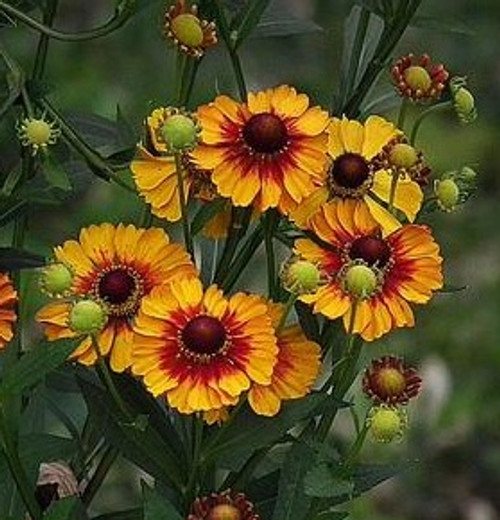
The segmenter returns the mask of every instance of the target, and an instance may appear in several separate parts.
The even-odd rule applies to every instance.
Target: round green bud
[[[29,119],[25,124],[25,134],[26,138],[30,144],[41,146],[42,145],[48,144],[52,136],[52,129],[49,123],[48,123],[42,119]]]
[[[98,303],[92,300],[82,300],[75,303],[70,311],[69,322],[70,328],[75,332],[83,334],[90,334],[98,332],[102,329],[106,322],[106,313],[103,307]]]
[[[197,139],[197,126],[193,119],[183,114],[176,114],[167,118],[161,129],[161,134],[167,145],[174,151],[180,151],[189,149],[195,146]]]
[[[300,294],[314,292],[319,286],[321,278],[321,273],[315,264],[306,260],[296,260],[289,264],[285,274],[286,279],[285,284],[290,290],[292,292]]]
[[[461,169],[460,174],[460,179],[466,182],[472,182],[476,180],[477,174],[473,169],[467,166],[465,166]]]
[[[458,203],[460,198],[460,190],[457,184],[453,179],[450,178],[435,182],[435,193],[437,197],[439,205],[445,211],[452,211]]]
[[[204,36],[200,21],[197,16],[187,13],[180,14],[173,19],[171,23],[171,28],[172,32],[179,42],[189,47],[199,47],[203,42]]]
[[[355,297],[361,299],[370,297],[376,290],[378,283],[377,275],[371,268],[365,265],[360,264],[351,266],[346,272],[344,281],[345,287],[350,294]]]
[[[403,435],[406,424],[406,416],[403,410],[391,407],[378,407],[372,409],[369,415],[368,424],[372,439],[377,442],[382,443],[389,443],[399,438]]]
[[[47,266],[41,271],[40,282],[43,291],[47,293],[49,296],[56,297],[66,296],[69,292],[71,288],[73,280],[73,274],[63,263],[55,263]]]
[[[454,96],[454,105],[458,115],[462,121],[468,123],[473,121],[476,117],[475,101],[473,96],[471,92],[467,89],[462,86],[455,91]]]
[[[425,93],[429,90],[432,84],[432,80],[427,70],[420,66],[411,66],[405,70],[404,74],[405,80],[407,84],[411,89],[415,91],[419,90]]]
[[[418,155],[416,150],[411,146],[405,143],[397,143],[391,150],[389,154],[390,163],[399,168],[410,168],[416,164],[418,160]]]

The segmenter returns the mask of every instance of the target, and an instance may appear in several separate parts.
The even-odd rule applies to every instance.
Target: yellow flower
[[[221,195],[230,199],[235,206],[249,206],[253,204],[261,211],[282,205],[282,201],[289,198],[298,204],[313,191],[322,178],[327,159],[325,130],[328,123],[328,114],[317,107],[309,107],[309,97],[304,94],[298,94],[294,88],[285,85],[277,88],[249,94],[247,103],[238,103],[227,96],[218,96],[213,103],[198,108],[198,119],[202,128],[201,143],[191,154],[200,168],[213,170],[212,179]]]
[[[13,337],[13,325],[17,318],[16,310],[15,310],[17,302],[17,294],[8,275],[4,273],[0,273],[0,352],[4,349],[6,345]]]
[[[414,325],[413,312],[408,302],[424,304],[430,300],[434,291],[442,287],[443,281],[439,248],[427,227],[419,225],[404,225],[384,238],[380,225],[372,217],[367,206],[348,199],[337,204],[324,207],[312,221],[312,227],[317,236],[331,247],[323,248],[311,240],[300,239],[295,242],[296,253],[320,266],[322,275],[329,281],[314,294],[301,296],[302,301],[314,305],[313,310],[331,319],[342,317],[346,331],[350,329],[352,312],[356,308],[352,332],[360,334],[365,341],[373,341],[394,328]],[[376,288],[364,297],[351,293],[345,279],[345,275],[353,265],[365,265],[375,272],[378,284]]]
[[[345,200],[353,200],[356,206],[366,206],[374,218],[381,224],[385,231],[391,232],[399,227],[399,222],[379,201],[388,202],[390,198],[393,173],[390,169],[383,168],[378,158],[386,145],[402,134],[392,123],[378,116],[370,116],[363,125],[355,120],[333,118],[329,128],[328,151],[332,159],[331,164],[320,186],[300,205],[290,204],[289,210],[292,218],[299,227],[309,227],[310,220],[323,205],[334,206]],[[414,220],[422,204],[423,194],[420,186],[408,176],[400,176],[395,188],[393,206],[404,213],[410,222]]]
[[[266,307],[259,297],[238,293],[227,300],[214,284],[204,292],[201,282],[196,278],[175,280],[167,286],[158,287],[145,297],[134,325],[135,334],[132,371],[135,375],[142,376],[147,389],[155,396],[164,395],[171,406],[186,414],[214,410],[236,404],[240,395],[254,383],[266,385],[270,384],[277,353],[276,339]]]
[[[116,226],[106,223],[98,226],[94,225],[81,230],[79,241],[70,240],[55,248],[55,257],[73,272],[72,296],[76,298],[90,298],[101,304],[108,315],[106,324],[97,336],[98,347],[102,356],[109,356],[111,368],[118,373],[130,367],[133,339],[132,322],[143,298],[155,287],[180,276],[194,276],[196,271],[186,251],[179,245],[169,243],[169,236],[159,228],[141,229],[121,224]],[[70,318],[73,305],[70,301],[60,301],[47,304],[37,314],[37,320],[43,324],[45,333],[49,340],[72,337],[78,335],[70,327]],[[86,335],[71,357],[87,366],[96,362],[97,356],[90,337]]]

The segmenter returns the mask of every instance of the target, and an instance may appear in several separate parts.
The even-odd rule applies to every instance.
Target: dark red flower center
[[[190,351],[197,354],[208,355],[217,353],[223,347],[226,340],[226,333],[225,329],[219,320],[211,316],[201,315],[191,320],[183,329],[181,335],[182,341],[186,348]]]
[[[282,149],[287,143],[288,137],[287,128],[281,119],[276,115],[268,113],[260,113],[252,116],[245,125],[242,132],[246,144],[258,153],[274,153]]]
[[[336,184],[342,187],[350,189],[355,189],[361,186],[366,180],[369,177],[370,171],[368,164],[362,156],[352,153],[345,153],[337,158],[334,162],[331,172],[331,176]]]
[[[133,294],[136,288],[136,281],[132,275],[126,269],[118,268],[105,273],[100,280],[98,286],[98,293],[100,298],[113,305],[119,305],[125,303]]]
[[[354,240],[349,251],[349,255],[352,260],[358,259],[362,259],[370,266],[376,265],[379,267],[386,265],[390,258],[391,254],[391,250],[387,243],[381,238],[374,236],[364,236]]]

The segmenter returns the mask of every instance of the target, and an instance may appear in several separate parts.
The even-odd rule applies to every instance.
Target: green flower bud
[[[358,264],[350,266],[345,274],[344,285],[347,291],[356,298],[361,299],[368,298],[373,295],[378,285],[378,281],[377,276],[373,269],[363,264]]]
[[[403,168],[407,169],[413,167],[417,163],[418,159],[418,155],[416,150],[411,146],[405,143],[398,143],[390,150],[389,157],[391,164],[399,168]]]
[[[461,180],[469,184],[473,184],[475,181],[477,177],[477,173],[471,168],[467,166],[464,166],[461,170],[459,174],[460,181]]]
[[[437,198],[438,204],[442,210],[448,212],[453,211],[456,207],[460,200],[460,190],[456,182],[452,178],[448,178],[443,180],[437,180],[435,183],[434,190]]]
[[[315,292],[321,284],[321,273],[317,266],[311,262],[301,259],[293,259],[286,264],[282,272],[282,277],[285,288],[290,292],[297,295],[305,294]]]
[[[204,36],[200,21],[194,14],[187,13],[183,13],[174,18],[171,23],[171,28],[172,32],[179,42],[189,47],[197,47],[202,44]]]
[[[161,128],[161,134],[165,142],[172,151],[186,151],[191,149],[196,145],[198,129],[194,120],[190,116],[179,113],[168,117]]]
[[[90,334],[98,332],[104,327],[107,317],[105,310],[100,304],[92,300],[82,300],[75,303],[70,311],[69,322],[70,328],[75,332],[83,334]]]
[[[375,442],[384,443],[389,443],[395,440],[400,440],[407,426],[407,418],[404,410],[396,407],[379,406],[372,408],[367,419],[370,432],[372,438]]]
[[[42,269],[40,277],[40,286],[43,292],[44,292],[51,297],[64,297],[69,295],[73,280],[73,274],[67,266],[61,263],[53,263]]]

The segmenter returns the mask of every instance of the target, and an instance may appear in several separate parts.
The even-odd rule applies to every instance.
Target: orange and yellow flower
[[[388,232],[394,231],[399,225],[398,220],[381,204],[389,202],[393,190],[393,206],[404,213],[410,222],[414,221],[423,201],[423,194],[420,186],[408,176],[398,175],[397,182],[393,182],[395,172],[390,169],[383,168],[378,157],[389,143],[402,134],[392,123],[378,116],[370,116],[363,124],[355,120],[333,118],[328,130],[328,151],[331,158],[331,164],[318,188],[301,204],[297,206],[288,200],[288,212],[299,227],[308,227],[311,219],[324,204],[335,206],[345,200],[355,201],[356,206],[365,205],[372,215],[382,226]]]
[[[4,349],[6,345],[13,337],[13,325],[17,318],[16,310],[15,309],[17,302],[17,294],[9,277],[6,273],[0,273],[0,351]]]
[[[252,409],[259,415],[274,416],[280,411],[282,400],[298,399],[305,396],[310,392],[319,372],[321,361],[321,349],[318,344],[307,339],[299,325],[291,325],[277,331],[278,356],[270,384],[266,385],[255,383],[251,386],[248,395],[248,401]],[[269,312],[273,320],[274,326],[278,326],[283,312],[283,305],[272,304]]]
[[[102,304],[108,315],[106,324],[97,337],[99,351],[104,356],[109,356],[111,368],[118,373],[130,366],[133,340],[132,321],[136,315],[142,299],[151,292],[153,288],[181,276],[194,276],[196,271],[186,251],[179,245],[170,243],[168,235],[162,230],[157,228],[143,229],[121,224],[116,226],[107,223],[97,226],[93,225],[80,231],[79,241],[70,240],[55,248],[55,257],[75,274],[72,289],[72,298],[90,298]],[[48,304],[37,313],[37,319],[43,326],[49,340],[77,336],[68,323],[72,303],[68,301],[56,301]],[[97,355],[90,336],[86,336],[71,357],[87,365],[96,363]]]
[[[331,319],[342,317],[346,329],[359,334],[367,341],[373,341],[396,327],[414,326],[414,316],[409,303],[426,304],[434,292],[443,286],[440,249],[434,240],[428,227],[420,225],[405,225],[384,237],[379,223],[374,220],[366,205],[360,205],[348,198],[336,204],[325,206],[312,221],[312,228],[325,247],[307,239],[300,239],[295,243],[296,253],[320,266],[323,275],[328,282],[312,295],[300,296],[301,300],[314,305],[313,309]],[[353,265],[364,265],[372,274],[375,283],[364,298],[352,294],[346,285],[346,275]]]
[[[254,204],[261,211],[280,206],[283,199],[289,199],[298,204],[313,191],[323,177],[327,159],[326,150],[328,114],[316,106],[310,108],[308,95],[297,93],[294,88],[285,85],[277,88],[250,94],[246,103],[239,103],[224,95],[217,97],[213,102],[198,109],[198,119],[202,129],[201,136],[202,142],[191,154],[200,168],[214,171],[212,179],[221,195],[230,199],[235,206],[248,206]]]
[[[227,300],[214,284],[204,292],[200,280],[193,278],[172,281],[168,286],[158,287],[144,298],[134,326],[135,335],[132,368],[134,374],[143,377],[145,385],[154,396],[165,395],[169,405],[183,413],[205,412],[236,404],[240,395],[249,389],[252,383],[270,385],[278,351],[276,339],[266,305],[260,297],[237,293]]]

